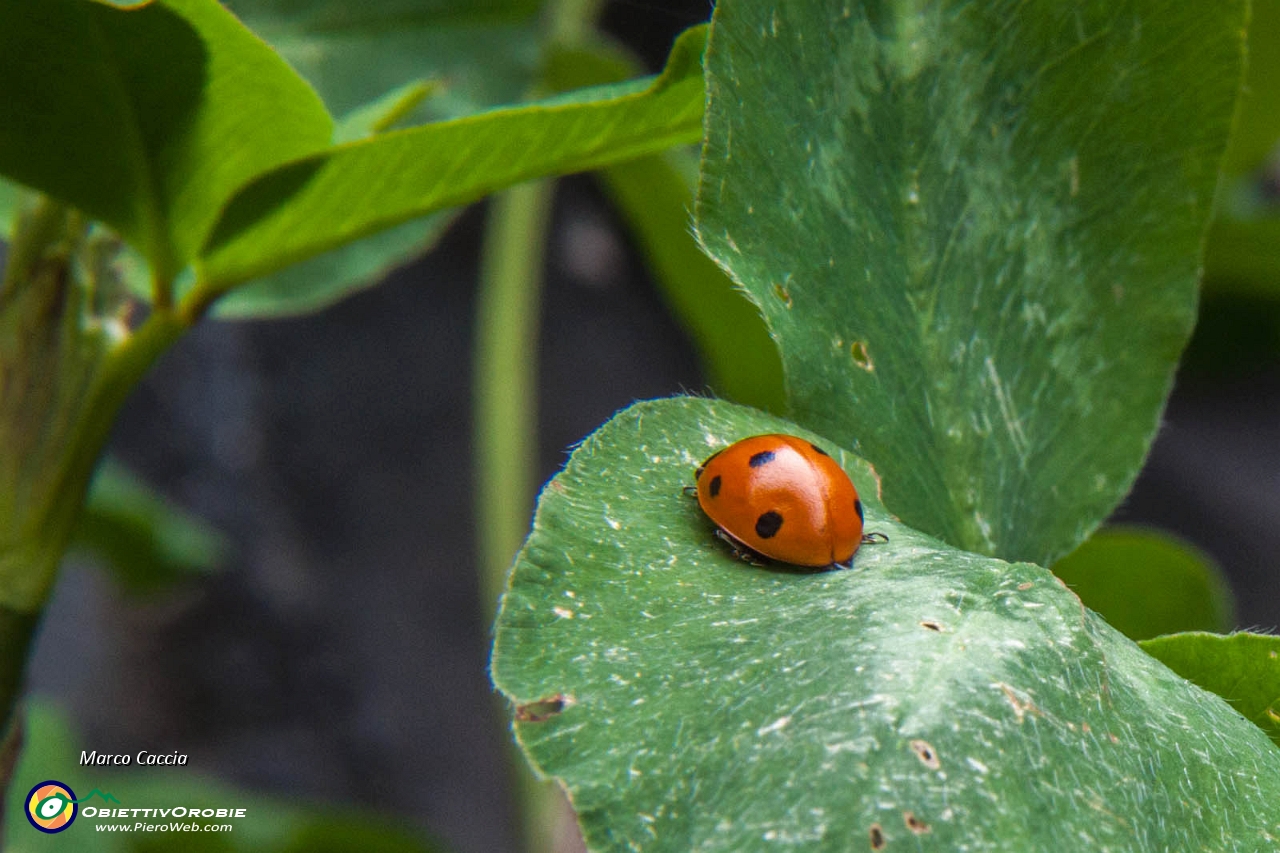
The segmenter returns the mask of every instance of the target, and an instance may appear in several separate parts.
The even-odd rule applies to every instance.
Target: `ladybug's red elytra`
[[[781,434],[768,434],[742,439],[711,456],[695,471],[696,493],[700,507],[718,527],[717,534],[744,551],[784,563],[809,568],[847,566],[860,545],[871,538],[863,536],[863,508],[856,489],[843,469],[823,449],[799,437]]]

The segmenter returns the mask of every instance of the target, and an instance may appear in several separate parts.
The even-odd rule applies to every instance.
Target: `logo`
[[[26,811],[27,817],[32,826],[42,832],[51,834],[60,832],[68,828],[74,821],[78,813],[77,802],[73,791],[66,785],[55,780],[49,780],[38,784],[31,789],[26,800]]]

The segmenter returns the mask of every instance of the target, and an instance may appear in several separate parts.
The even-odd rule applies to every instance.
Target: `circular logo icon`
[[[68,828],[74,821],[78,813],[74,792],[66,784],[53,780],[49,780],[38,784],[31,789],[26,800],[26,813],[29,821],[33,827],[45,833],[58,833]]]

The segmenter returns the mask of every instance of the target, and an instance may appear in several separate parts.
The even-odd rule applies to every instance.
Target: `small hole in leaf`
[[[879,851],[885,848],[887,841],[882,828],[877,822],[870,826],[869,832],[870,846],[873,851]]]
[[[943,631],[941,624],[932,620],[926,620],[919,623],[922,627],[928,630],[941,633]]]
[[[543,722],[561,713],[572,700],[562,694],[555,694],[549,698],[516,706],[515,719],[520,722],[529,722],[536,723]]]
[[[910,747],[915,753],[921,762],[927,767],[935,770],[940,768],[940,760],[936,751],[927,741],[918,739],[910,741]]]
[[[851,354],[855,364],[862,369],[868,372],[874,371],[874,364],[870,356],[865,343],[861,341],[854,341],[851,346]]]
[[[919,818],[910,811],[905,811],[903,815],[905,826],[913,833],[919,835],[930,832],[930,828],[928,824]]]

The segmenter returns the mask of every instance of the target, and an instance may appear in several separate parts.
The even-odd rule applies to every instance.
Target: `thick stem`
[[[87,223],[78,213],[44,198],[23,216],[14,236],[0,297],[0,722],[8,746],[16,745],[15,707],[19,697],[30,643],[85,497],[94,467],[122,402],[150,366],[185,328],[168,313],[157,310],[132,334],[114,313],[98,314],[93,306],[99,282],[86,258],[100,247],[86,243]]]

